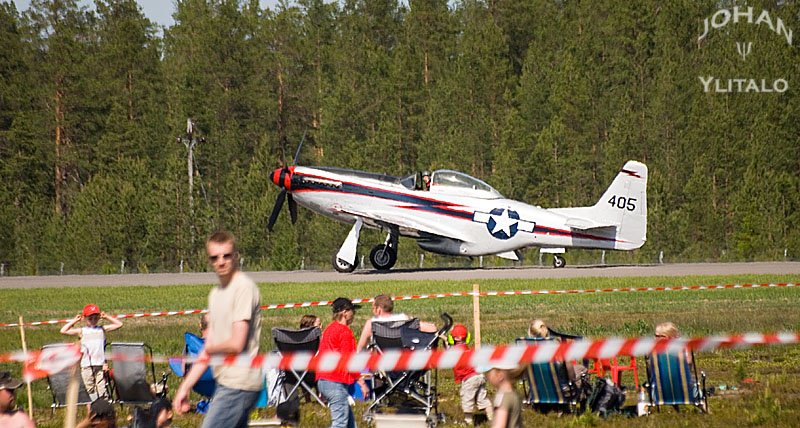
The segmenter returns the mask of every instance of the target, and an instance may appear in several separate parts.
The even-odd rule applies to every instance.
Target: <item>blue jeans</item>
[[[331,414],[331,428],[357,428],[354,415],[348,401],[348,386],[345,384],[321,379],[317,381],[317,387],[321,394],[325,397],[328,402]]]
[[[247,428],[249,420],[249,414],[253,407],[261,391],[250,391],[228,388],[218,384],[206,414],[202,423],[201,428]]]

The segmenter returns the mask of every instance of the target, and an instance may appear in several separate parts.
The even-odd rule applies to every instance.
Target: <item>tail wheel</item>
[[[335,270],[341,273],[350,273],[354,271],[356,267],[356,264],[351,264],[337,257],[338,254],[334,254],[333,259],[333,266]],[[356,261],[358,258],[356,256]]]
[[[555,268],[563,268],[566,264],[566,262],[564,258],[557,255],[554,255],[553,264]]]
[[[378,270],[388,270],[393,267],[397,260],[397,253],[393,248],[383,244],[381,244],[373,248],[370,254],[370,263]]]

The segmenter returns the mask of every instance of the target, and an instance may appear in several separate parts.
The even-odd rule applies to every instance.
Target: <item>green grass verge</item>
[[[655,324],[667,320],[675,322],[685,335],[730,334],[757,331],[800,331],[800,287],[780,288],[637,292],[555,295],[499,296],[481,298],[482,343],[504,344],[525,333],[530,318],[543,318],[555,330],[592,337],[651,335]],[[679,413],[667,408],[648,418],[627,419],[616,416],[603,421],[592,415],[576,417],[538,414],[528,409],[525,413],[526,426],[622,426],[631,427],[704,425],[714,427],[741,426],[800,427],[800,377],[796,369],[800,364],[800,346],[780,346],[740,350],[730,350],[697,354],[698,366],[708,374],[708,386],[726,385],[728,389],[710,398],[711,415],[703,415],[688,408]],[[0,290],[0,322],[15,323],[21,313],[27,322],[72,317],[88,302],[96,303],[106,313],[119,314],[205,308],[210,284],[154,287],[124,287]],[[405,295],[472,290],[472,281],[380,281],[360,283],[338,282],[307,284],[261,284],[262,304],[328,300],[341,296],[364,299],[378,294]],[[481,291],[584,289],[783,282],[800,282],[798,275],[745,275],[741,276],[619,278],[587,278],[524,280],[480,280]],[[177,355],[181,353],[183,331],[198,331],[199,315],[126,319],[124,329],[109,333],[108,341],[145,341],[159,354]],[[438,322],[438,314],[445,311],[472,330],[472,297],[450,297],[396,302],[397,310]],[[330,322],[329,307],[263,310],[262,351],[272,348],[271,326],[296,326],[302,314],[313,313]],[[45,379],[33,382],[35,418],[39,427],[62,427],[64,409],[50,413],[51,396]],[[457,389],[450,370],[439,371],[440,408],[451,422],[460,417]],[[60,325],[26,327],[28,349],[70,339],[59,334]],[[303,404],[302,426],[321,427],[329,424],[328,413],[318,406]],[[0,353],[21,349],[19,328],[0,327]],[[175,424],[187,428],[198,426],[202,418],[193,414],[176,417]],[[370,313],[367,307],[358,313],[352,327],[357,335]],[[0,364],[0,369],[20,375],[20,364]],[[19,405],[27,406],[24,387],[17,392]],[[633,386],[632,374],[624,373],[622,383]],[[259,409],[261,418],[274,414],[274,409]],[[127,406],[120,411],[120,422],[131,411]],[[179,380],[172,376],[170,386],[174,392]],[[641,383],[644,377],[644,364],[639,362]],[[359,404],[356,409],[357,417],[365,407]],[[169,368],[156,366],[157,374]]]

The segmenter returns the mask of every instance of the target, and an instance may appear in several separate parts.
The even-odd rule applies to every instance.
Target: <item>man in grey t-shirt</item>
[[[209,261],[217,274],[220,284],[209,293],[209,327],[204,348],[198,356],[201,360],[195,363],[180,386],[173,401],[173,407],[179,414],[189,410],[189,391],[207,369],[209,363],[202,360],[212,354],[241,355],[251,357],[258,355],[260,332],[260,293],[254,282],[239,270],[237,263],[238,256],[233,235],[226,232],[216,232],[209,237],[206,243]],[[208,411],[203,421],[202,428],[230,427],[243,428],[248,426],[249,414],[263,386],[263,378],[258,368],[231,366],[215,366],[213,371],[217,386]]]

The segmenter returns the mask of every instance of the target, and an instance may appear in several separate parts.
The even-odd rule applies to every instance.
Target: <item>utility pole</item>
[[[188,189],[189,210],[191,243],[193,248],[195,241],[194,211],[193,208],[193,149],[198,142],[204,142],[204,138],[194,139],[194,124],[190,118],[187,118],[186,138],[178,137],[177,139],[179,143],[183,143],[187,149],[187,157]]]

